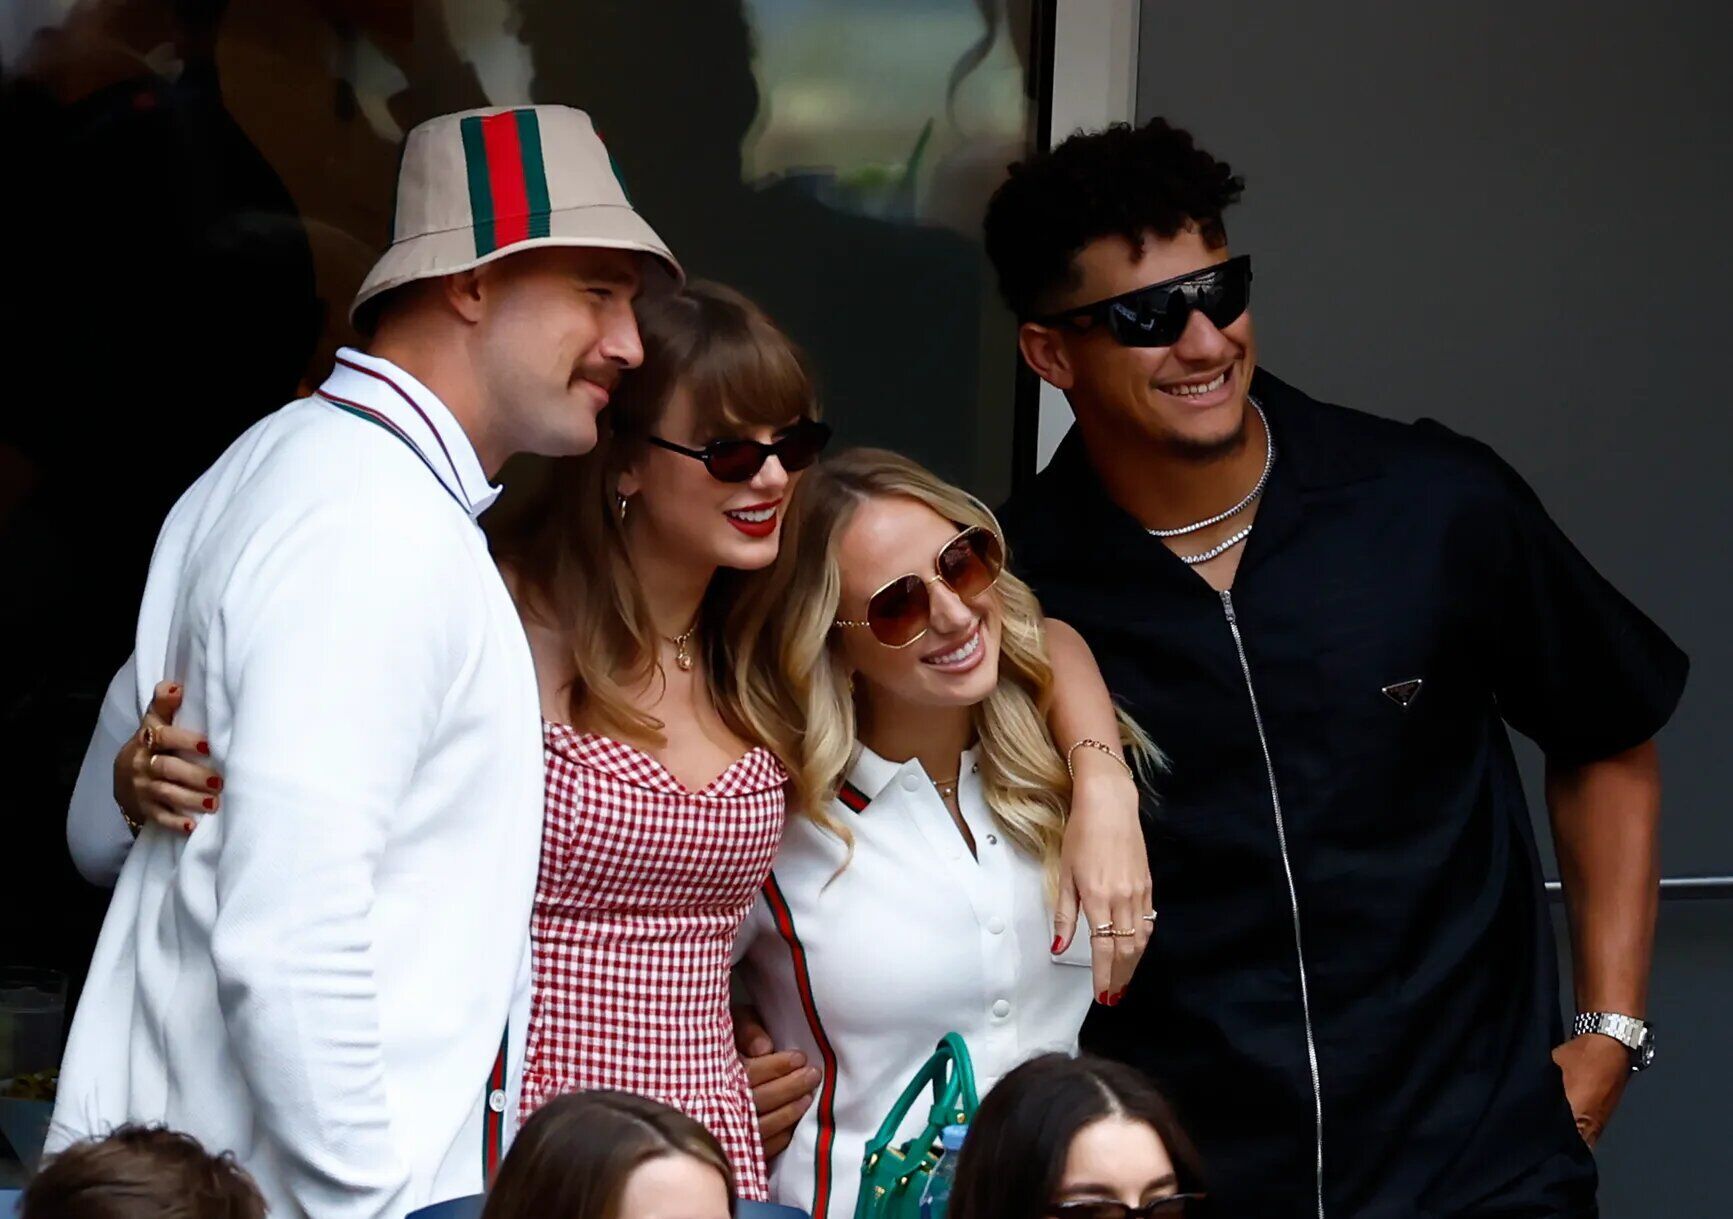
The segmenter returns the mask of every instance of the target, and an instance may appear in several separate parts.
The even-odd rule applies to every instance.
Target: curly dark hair
[[[1087,244],[1102,237],[1123,235],[1140,254],[1147,232],[1167,239],[1193,226],[1213,250],[1227,242],[1222,212],[1239,200],[1245,183],[1227,164],[1196,145],[1191,134],[1158,117],[1136,128],[1120,122],[1098,132],[1075,134],[1052,149],[1015,163],[989,202],[984,223],[986,249],[997,273],[1001,295],[1020,319],[1038,315],[1058,291],[1076,285],[1078,274],[1072,258]]]
[[[24,1191],[19,1210],[20,1219],[266,1219],[266,1205],[256,1185],[230,1154],[211,1155],[191,1136],[156,1126],[122,1125],[106,1137],[78,1143],[51,1158]]]

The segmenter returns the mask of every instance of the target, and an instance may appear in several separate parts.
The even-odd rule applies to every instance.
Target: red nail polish
[[[1050,951],[1050,955],[1055,955],[1059,953],[1063,944],[1063,937],[1055,935]]]
[[[168,686],[166,690],[166,694],[171,697],[178,695],[180,692],[181,687],[177,684]]]
[[[209,811],[214,811],[216,806],[216,802],[214,798],[206,798],[203,802],[203,807]]]
[[[222,780],[218,777],[212,777],[207,779],[207,787],[211,790],[216,791],[220,791],[222,787]]]
[[[188,837],[192,834],[195,828],[195,823],[189,820],[183,824],[183,831]]]
[[[210,756],[211,750],[208,741],[201,740],[196,747],[198,752],[203,755]]]
[[[1097,998],[1097,1002],[1105,1006],[1109,1004],[1110,996],[1108,992],[1101,992]]]
[[[1122,1000],[1125,994],[1124,989],[1110,996],[1109,1006],[1117,1006]]]

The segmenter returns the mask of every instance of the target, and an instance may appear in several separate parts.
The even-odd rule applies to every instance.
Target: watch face
[[[1638,1070],[1645,1069],[1652,1065],[1655,1055],[1655,1046],[1652,1038],[1646,1038],[1638,1056],[1639,1062]]]

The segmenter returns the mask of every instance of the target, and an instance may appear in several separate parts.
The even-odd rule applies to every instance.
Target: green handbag
[[[935,1148],[942,1129],[949,1125],[965,1125],[972,1121],[980,1104],[968,1047],[959,1033],[947,1033],[925,1064],[910,1081],[866,1146],[854,1219],[919,1219],[919,1205],[924,1186],[938,1159]],[[924,1130],[898,1148],[891,1143],[926,1085],[932,1084],[933,1101]]]

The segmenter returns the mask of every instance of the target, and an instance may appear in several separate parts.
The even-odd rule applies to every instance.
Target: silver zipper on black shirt
[[[1324,1199],[1321,1077],[1310,1009],[1308,977],[1303,949],[1297,888],[1289,855],[1283,812],[1272,757],[1253,682],[1248,659],[1230,591],[1220,589],[1220,595],[1243,675],[1265,764],[1280,853],[1287,885],[1297,961],[1305,1038],[1314,1102],[1316,1161],[1317,1212],[1319,1219],[1325,1219]]]

